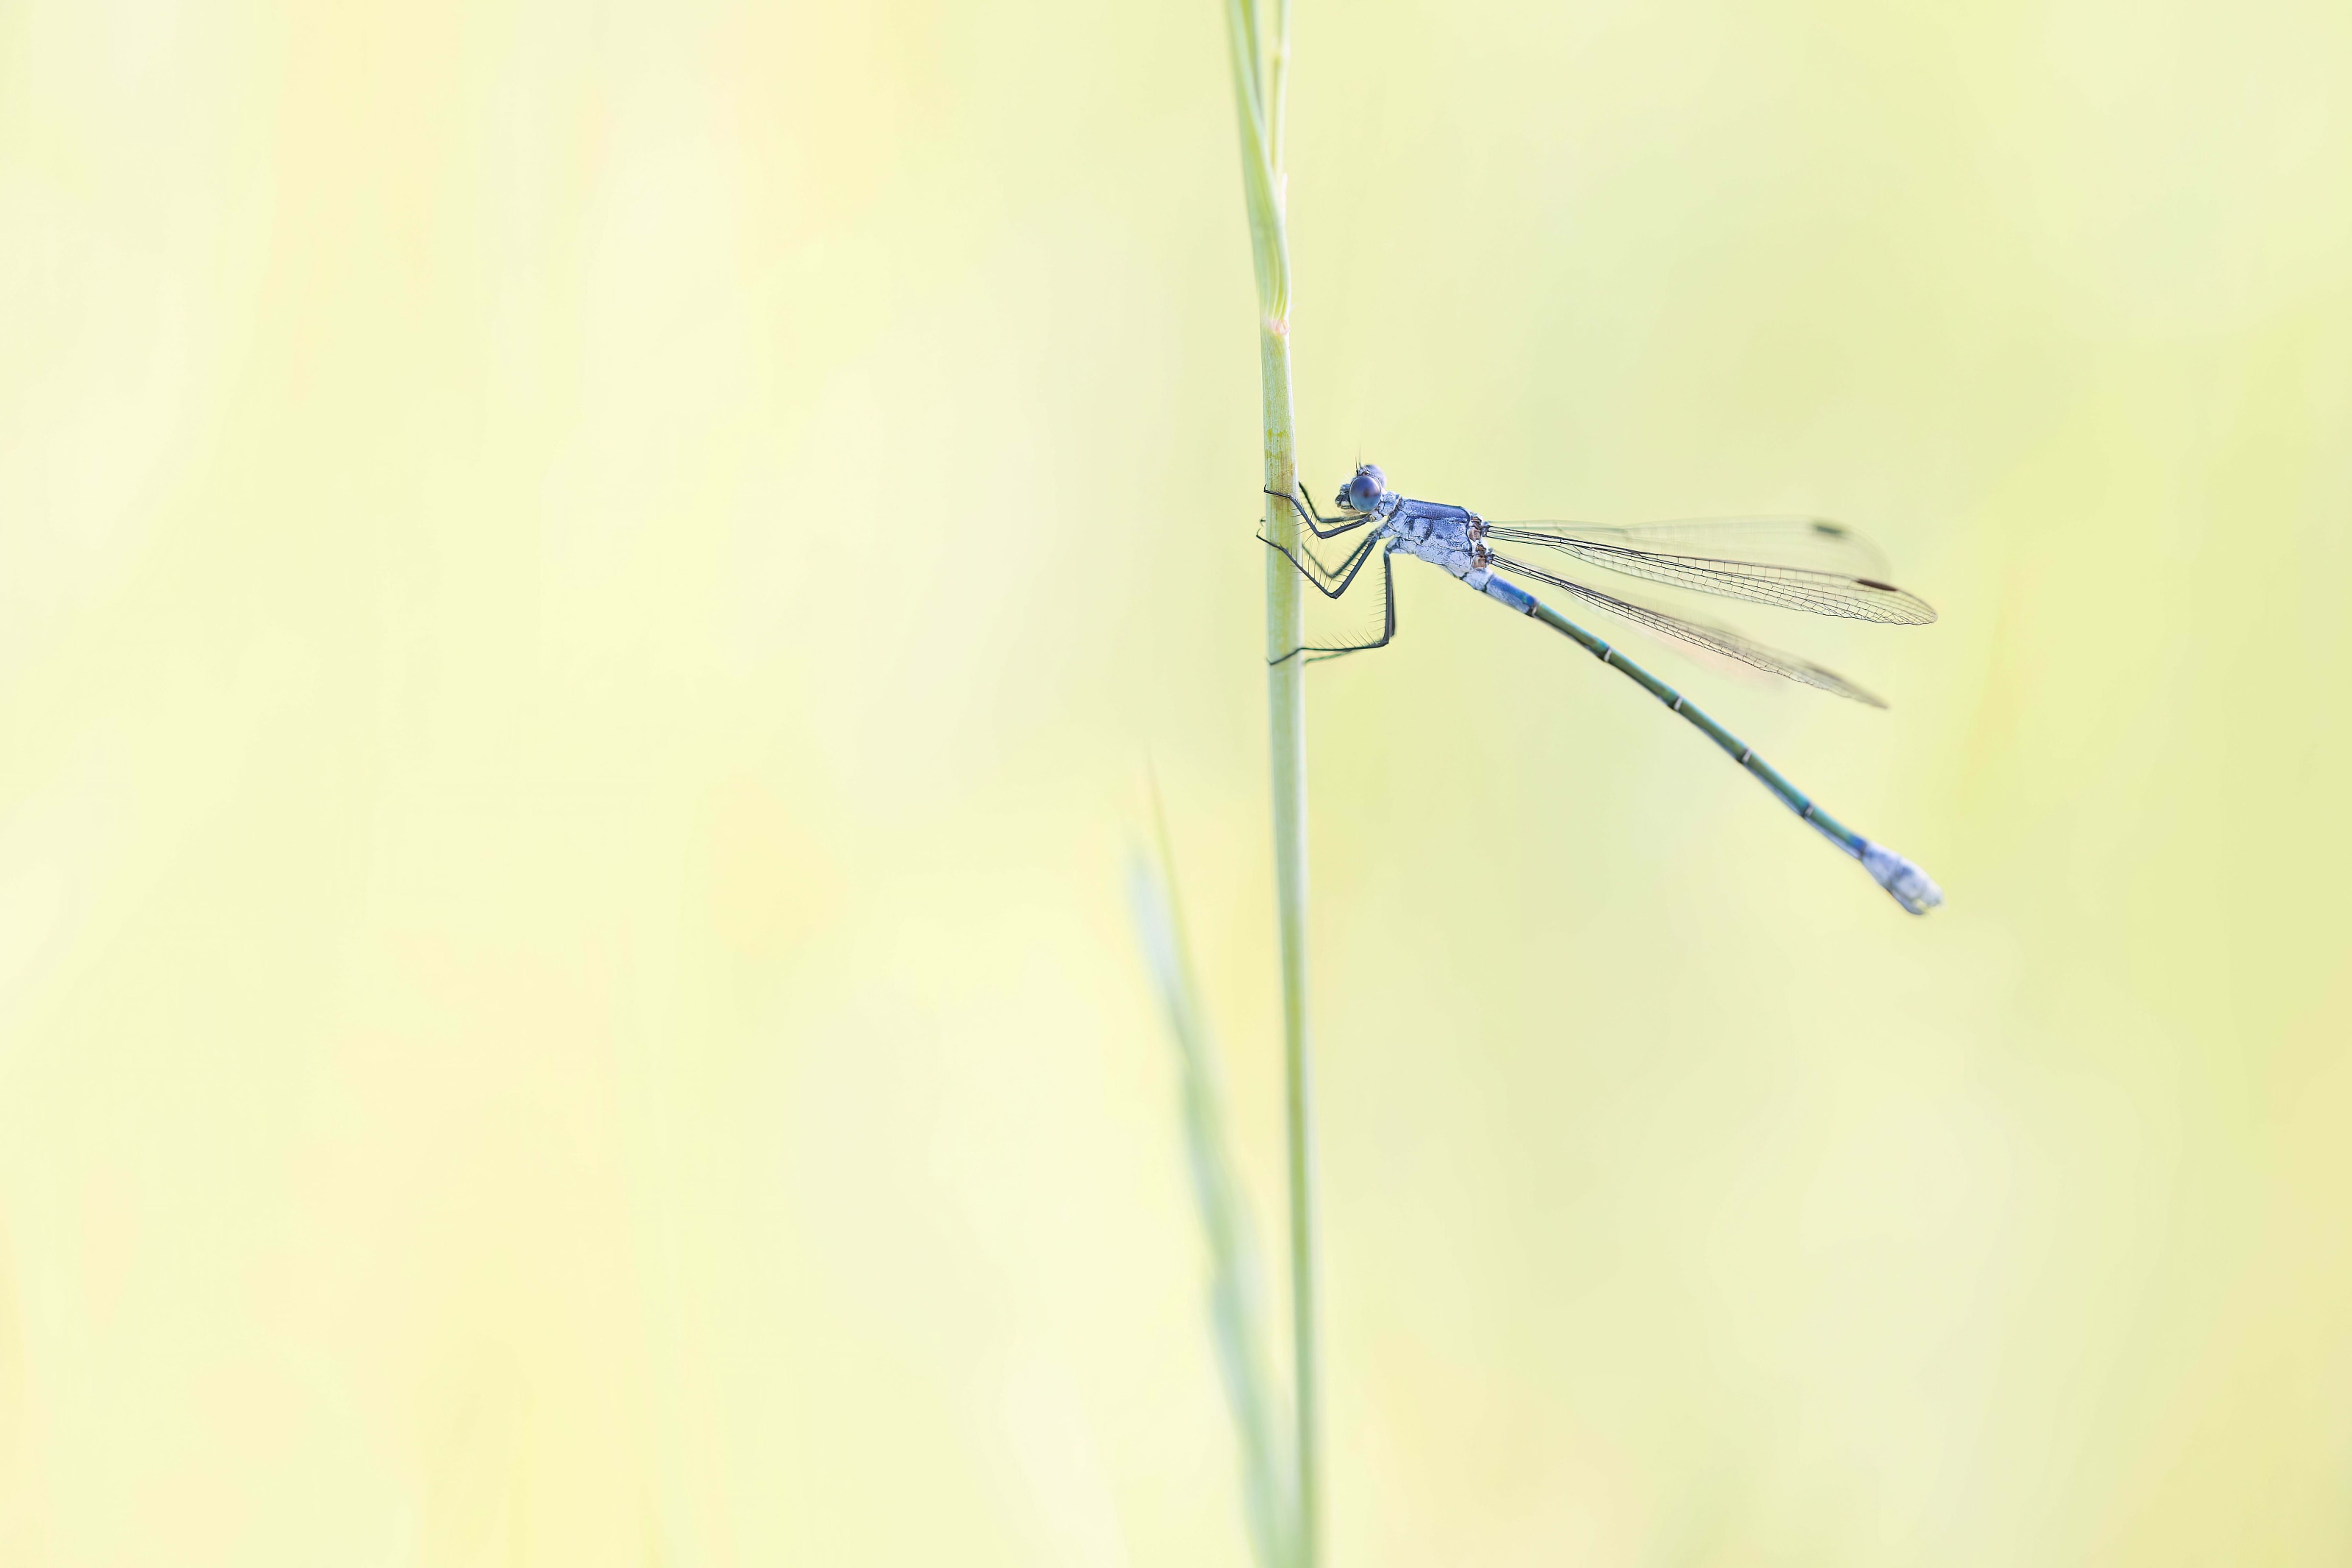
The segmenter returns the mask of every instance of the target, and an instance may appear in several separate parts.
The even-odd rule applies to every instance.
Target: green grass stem
[[[1265,551],[1265,653],[1269,664],[1270,766],[1286,1079],[1298,1568],[1316,1568],[1320,1562],[1321,1467],[1311,1041],[1307,991],[1307,846],[1304,660],[1283,657],[1304,642],[1304,606],[1299,578],[1278,553]],[[1295,553],[1299,544],[1296,512],[1277,497],[1293,494],[1297,482],[1290,346],[1290,269],[1285,217],[1286,187],[1282,165],[1286,81],[1290,60],[1290,0],[1274,0],[1270,38],[1255,0],[1226,0],[1229,47],[1242,143],[1244,184],[1258,299],[1261,377],[1265,537]]]

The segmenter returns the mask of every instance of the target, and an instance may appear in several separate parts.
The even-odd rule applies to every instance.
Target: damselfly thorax
[[[1476,513],[1457,506],[1416,500],[1386,491],[1376,500],[1372,514],[1381,522],[1377,533],[1397,552],[1428,562],[1461,580],[1491,566],[1491,556],[1485,543],[1486,524]]]

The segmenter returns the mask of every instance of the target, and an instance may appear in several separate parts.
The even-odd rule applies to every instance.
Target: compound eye
[[[1367,464],[1360,466],[1340,497],[1342,503],[1359,510],[1370,510],[1385,489],[1385,476],[1378,466]]]

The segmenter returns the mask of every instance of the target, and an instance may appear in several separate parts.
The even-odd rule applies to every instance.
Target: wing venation
[[[1749,666],[1880,709],[1887,706],[1881,698],[1827,668],[1772,648],[1728,629],[1691,620],[1598,591],[1499,555],[1494,557],[1494,566],[1505,574],[1528,577],[1560,590],[1583,601],[1660,634],[1738,661]]]
[[[1553,549],[1587,564],[1635,578],[1725,598],[1883,624],[1915,625],[1933,622],[1937,613],[1926,601],[1874,574],[1885,570],[1867,542],[1842,526],[1820,519],[1759,518],[1649,525],[1622,528],[1560,523],[1488,523],[1486,539]],[[1740,553],[1784,556],[1803,553],[1810,539],[1816,558],[1867,569],[1860,571],[1799,564],[1787,559],[1739,559]]]

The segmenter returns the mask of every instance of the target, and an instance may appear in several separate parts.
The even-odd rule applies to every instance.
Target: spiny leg
[[[1266,489],[1264,494],[1286,502],[1297,515],[1303,527],[1317,538],[1328,540],[1340,537],[1378,520],[1377,514],[1368,513],[1348,517],[1324,517],[1303,500],[1305,490],[1301,485],[1297,493],[1289,495]],[[1302,541],[1298,550],[1328,579],[1345,568],[1336,568],[1326,562]],[[1293,564],[1299,564],[1295,555]]]
[[[1361,552],[1361,545],[1353,549],[1336,566],[1324,560],[1303,539],[1299,541],[1296,554],[1261,533],[1255,536],[1259,540],[1281,550],[1292,559],[1293,564],[1322,583],[1338,578]],[[1366,544],[1376,541],[1367,539]]]
[[[1301,483],[1298,486],[1301,497],[1305,502],[1305,508],[1316,522],[1327,526],[1340,525],[1335,531],[1343,532],[1358,525],[1360,520],[1370,518],[1377,514],[1356,512],[1352,507],[1338,516],[1327,517],[1315,510],[1306,486]]]
[[[1378,639],[1369,642],[1340,645],[1304,644],[1267,662],[1276,665],[1303,653],[1309,656],[1306,662],[1316,662],[1385,646],[1396,634],[1396,619],[1391,549],[1378,552],[1382,570],[1383,628]],[[1352,569],[1336,589],[1326,587],[1300,567],[1301,575],[1328,598],[1339,599],[1370,559],[1371,547],[1381,542],[1376,536],[1351,556]],[[1266,542],[1297,567],[1299,562],[1280,546]]]
[[[1299,554],[1263,535],[1257,535],[1260,541],[1279,553],[1319,591],[1335,600],[1345,593],[1373,551],[1382,541],[1382,536],[1376,535],[1365,539],[1337,567],[1330,566],[1303,549]]]
[[[1302,500],[1300,492],[1289,495],[1265,490],[1265,494],[1286,501],[1298,513],[1305,527],[1318,538],[1327,540],[1354,530],[1375,519],[1375,514],[1366,512],[1351,517],[1324,517]],[[1333,525],[1327,528],[1318,525]]]
[[[1385,646],[1393,640],[1396,631],[1396,611],[1393,584],[1392,551],[1383,551],[1381,555],[1384,620],[1381,633],[1376,640],[1352,645],[1305,650],[1309,655],[1306,662],[1322,662],[1357,652],[1369,651]]]

